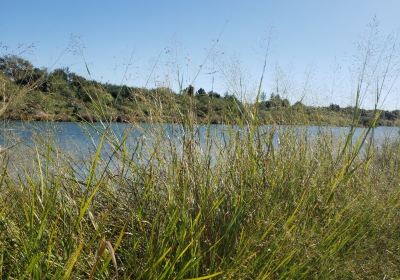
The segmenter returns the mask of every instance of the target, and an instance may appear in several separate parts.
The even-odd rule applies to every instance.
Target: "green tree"
[[[204,96],[208,94],[206,92],[203,88],[199,88],[199,90],[195,93],[200,96]]]
[[[190,85],[185,89],[184,88],[183,93],[189,95],[189,96],[193,96],[194,94],[194,87],[191,85]]]
[[[0,71],[9,78],[16,83],[22,85],[31,84],[45,78],[47,74],[47,70],[42,70],[33,66],[29,61],[17,56],[13,55],[8,55],[6,56],[0,57]]]

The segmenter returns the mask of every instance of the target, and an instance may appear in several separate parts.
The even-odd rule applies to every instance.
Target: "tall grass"
[[[129,130],[120,137],[114,133],[110,122],[103,122],[98,130],[99,139],[95,144],[96,148],[83,164],[77,164],[49,138],[28,147],[24,155],[17,146],[1,152],[0,189],[0,279],[284,279],[393,279],[400,276],[400,190],[400,140],[396,139],[382,145],[366,144],[374,123],[356,138],[354,126],[344,138],[338,139],[326,133],[313,137],[292,127],[279,132],[279,142],[275,141],[277,129],[260,130],[256,108],[249,105],[236,127],[227,125],[224,138],[216,137],[212,125],[205,125],[206,132],[200,141],[197,122],[192,109],[181,113],[181,132],[173,137],[160,125],[154,124],[146,139],[131,145],[128,140]],[[163,117],[156,98],[148,104],[153,123],[161,122]],[[104,107],[93,98],[93,109],[100,117],[104,112]],[[357,89],[357,105],[361,95],[362,78]],[[139,124],[131,124],[133,128],[139,128]],[[21,157],[26,161],[18,165]]]
[[[311,278],[393,278],[400,275],[399,254],[400,145],[399,141],[371,148],[369,152],[346,148],[346,138],[340,145],[327,134],[310,139],[307,134],[289,129],[279,135],[279,147],[274,144],[274,129],[264,134],[243,125],[241,132],[234,129],[228,130],[228,145],[221,144],[211,133],[202,144],[196,135],[196,125],[187,124],[180,139],[167,139],[164,129],[153,132],[151,144],[142,143],[137,149],[129,149],[125,139],[112,138],[108,129],[104,130],[96,152],[88,159],[84,180],[78,180],[77,171],[55,146],[36,146],[30,159],[35,168],[25,168],[23,174],[12,174],[10,158],[15,148],[2,153],[0,201],[0,278],[32,278],[36,279],[81,278],[108,279],[112,278],[153,279],[223,278],[228,279]],[[101,155],[106,143],[113,147],[109,156]],[[110,160],[118,161],[119,165],[110,167]]]

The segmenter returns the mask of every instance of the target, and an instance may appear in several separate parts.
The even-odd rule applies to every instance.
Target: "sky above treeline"
[[[364,55],[369,46],[363,101],[363,107],[373,107],[375,89],[385,79],[381,106],[386,109],[400,109],[400,87],[396,78],[400,70],[399,55],[396,39],[400,29],[399,13],[400,0],[343,0],[331,1],[309,0],[250,0],[242,1],[228,0],[170,1],[86,0],[55,1],[51,0],[2,0],[0,22],[0,55],[16,54],[28,59],[36,66],[51,69],[68,67],[71,71],[99,81],[143,87],[167,86],[176,90],[189,84],[222,93],[228,92],[249,100],[253,100],[263,71],[264,58],[267,53],[267,60],[262,89],[266,94],[279,93],[293,102],[300,100],[309,105],[327,105],[334,103],[346,106],[353,104],[359,75],[362,71]]]

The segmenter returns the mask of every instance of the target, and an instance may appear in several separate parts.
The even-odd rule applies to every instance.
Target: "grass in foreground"
[[[392,279],[400,277],[400,138],[376,147],[369,138],[382,113],[375,107],[369,126],[360,136],[354,137],[355,128],[364,114],[360,108],[366,75],[362,69],[357,87],[356,102],[348,135],[338,139],[326,133],[311,137],[305,132],[290,128],[280,133],[278,142],[274,128],[264,132],[259,129],[260,119],[259,106],[235,107],[240,113],[235,126],[227,126],[227,138],[219,139],[208,125],[208,132],[199,139],[197,124],[204,121],[196,114],[196,96],[185,96],[187,103],[184,110],[176,102],[171,102],[171,109],[178,117],[183,133],[170,138],[161,124],[168,119],[162,109],[162,104],[153,98],[145,101],[146,107],[153,108],[148,113],[154,129],[144,139],[132,145],[127,134],[116,138],[107,122],[102,123],[95,151],[82,162],[77,162],[46,137],[26,150],[15,146],[0,152],[0,278],[9,279],[304,279]],[[92,102],[91,111],[101,120],[109,120],[107,102],[96,99],[96,93],[88,90],[86,94]],[[377,87],[376,104],[380,104],[382,97],[382,87]],[[256,99],[258,105],[262,83],[262,77]],[[9,108],[4,104],[0,116]]]
[[[53,144],[37,146],[32,151],[31,161],[35,168],[28,168],[14,176],[17,156],[12,149],[1,153],[0,189],[0,278],[23,279],[128,279],[265,279],[288,278],[342,279],[395,278],[400,276],[400,237],[398,233],[400,225],[400,143],[395,141],[379,147],[358,149],[358,144],[346,146],[325,134],[311,140],[307,135],[288,130],[280,135],[279,147],[273,144],[273,131],[262,134],[250,126],[242,128],[246,133],[229,132],[229,146],[223,146],[211,133],[201,145],[197,140],[195,127],[188,124],[181,139],[168,140],[161,130],[154,132],[151,146],[144,143],[136,149],[128,149],[123,139],[115,140],[108,129],[104,131],[97,150],[86,163],[87,170],[84,180],[77,179],[77,171],[73,169],[72,162],[61,154]],[[99,156],[107,143],[113,146],[112,161],[119,161],[119,167],[108,165],[110,158]],[[146,156],[148,160],[136,160]]]

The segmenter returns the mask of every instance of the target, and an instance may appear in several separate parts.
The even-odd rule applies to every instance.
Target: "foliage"
[[[262,133],[252,132],[252,128],[241,127],[241,133],[231,126],[226,127],[228,145],[214,136],[211,126],[202,143],[197,136],[200,132],[187,122],[183,132],[170,139],[161,125],[136,144],[136,148],[129,149],[125,137],[115,138],[110,130],[100,130],[101,140],[97,141],[97,150],[83,162],[78,162],[48,139],[39,137],[33,146],[18,146],[1,154],[0,201],[0,278],[59,279],[63,277],[109,279],[118,276],[123,279],[186,279],[195,277],[234,279],[251,279],[284,278],[292,279],[395,278],[400,275],[399,229],[400,143],[395,142],[371,149],[364,155],[353,152],[359,147],[346,148],[344,141],[337,141],[325,133],[311,140],[306,133],[289,129],[279,133],[279,147],[274,140],[275,130]],[[105,153],[108,145],[113,153]]]
[[[43,120],[62,121],[97,120],[132,121],[152,122],[149,118],[149,112],[157,111],[162,108],[163,121],[172,122],[179,122],[182,113],[193,109],[198,122],[229,123],[236,122],[238,118],[245,117],[243,107],[258,106],[259,119],[261,123],[297,124],[315,124],[346,125],[352,124],[353,107],[342,108],[338,105],[332,104],[327,107],[317,107],[307,106],[297,101],[292,107],[287,99],[273,93],[269,100],[262,101],[258,104],[251,104],[245,103],[228,93],[222,98],[217,92],[211,91],[207,93],[202,87],[195,92],[194,87],[190,85],[179,94],[174,93],[171,89],[165,88],[150,89],[104,84],[84,78],[66,69],[56,69],[49,73],[34,67],[29,61],[13,56],[7,56],[0,59],[0,70],[9,85],[7,91],[8,96],[17,95],[18,87],[25,89],[29,86],[27,94],[23,95],[9,106],[3,118],[15,120]],[[400,115],[398,111],[383,111],[377,125],[400,125]],[[375,111],[362,109],[357,125],[362,126],[367,126],[373,118]],[[92,109],[93,105],[97,100],[102,104],[102,114],[93,114]],[[261,100],[265,99],[265,92]]]
[[[50,132],[40,131],[25,143],[14,138],[0,153],[0,279],[9,279],[267,279],[394,279],[400,277],[400,237],[398,233],[400,226],[400,138],[394,138],[378,146],[369,138],[380,116],[393,119],[399,112],[366,111],[359,108],[319,108],[306,106],[299,102],[292,106],[278,95],[258,104],[245,104],[232,95],[194,94],[194,87],[178,95],[167,88],[145,89],[111,85],[87,80],[62,68],[31,84],[17,84],[7,73],[0,73],[3,101],[10,106],[5,118],[27,119],[101,121],[89,124],[88,142],[94,145],[87,151],[76,150],[77,155],[61,148]],[[353,125],[342,138],[321,132],[313,137],[296,125],[280,131],[274,124],[283,123],[353,124],[351,115],[357,124],[365,116],[368,126],[357,136]],[[113,120],[130,122],[121,135],[114,131],[112,125]],[[236,124],[223,126],[217,132],[212,124],[222,122]],[[167,122],[177,122],[176,130],[162,124]],[[264,122],[274,123],[266,130],[258,125]],[[140,121],[152,122],[152,125],[139,125]]]

